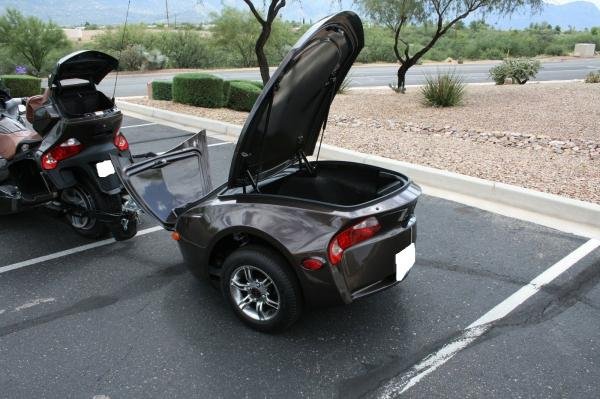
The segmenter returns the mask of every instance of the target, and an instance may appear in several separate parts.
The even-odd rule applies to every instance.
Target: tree
[[[517,9],[526,5],[537,8],[542,4],[542,0],[357,0],[362,9],[371,19],[386,26],[394,33],[394,53],[400,65],[397,74],[397,86],[391,86],[395,91],[404,93],[406,76],[407,71],[413,66],[454,26],[459,22],[464,20],[470,15],[476,12],[483,13],[493,12],[502,15],[510,14]],[[422,23],[432,25],[433,27],[431,36],[425,45],[415,51],[408,42],[401,37],[408,24]]]
[[[262,79],[265,85],[270,78],[268,59],[265,54],[264,48],[272,32],[272,26],[278,13],[286,4],[286,0],[270,0],[266,16],[266,18],[263,18],[254,5],[252,0],[244,0],[250,9],[252,13],[261,26],[261,31],[255,43],[255,51]]]
[[[254,47],[257,38],[260,34],[261,28],[250,11],[233,8],[225,7],[220,14],[212,14],[211,42],[218,51],[225,54],[227,59],[226,64],[231,65],[249,67],[258,65]],[[294,25],[282,21],[278,18],[272,23],[270,38],[263,51],[267,59],[274,63],[279,63],[303,31],[300,29],[294,29]]]
[[[35,17],[25,17],[17,10],[9,8],[4,15],[0,17],[0,43],[8,49],[11,55],[22,58],[33,68],[32,73],[39,76],[44,66],[48,56],[52,51],[61,49],[67,47],[69,43],[65,34],[61,28],[52,22],[45,22]]]
[[[220,15],[214,15],[212,32],[215,43],[224,49],[227,49],[237,56],[236,64],[245,67],[256,66],[256,59],[253,54],[253,45],[255,38],[259,33],[258,28],[254,22],[252,17],[249,13],[230,7],[224,7]]]

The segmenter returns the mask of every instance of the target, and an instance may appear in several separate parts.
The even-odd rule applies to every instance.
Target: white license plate
[[[109,160],[107,160],[96,164],[96,166],[97,172],[99,177],[106,177],[115,173],[115,171],[112,162]]]
[[[396,269],[396,277],[397,281],[403,280],[414,264],[416,259],[416,255],[415,244],[411,243],[409,246],[397,254],[395,255]]]

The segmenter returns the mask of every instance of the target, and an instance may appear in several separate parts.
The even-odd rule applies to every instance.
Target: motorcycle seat
[[[40,135],[32,131],[24,129],[23,126],[9,118],[5,117],[0,119],[0,156],[6,160],[11,160],[17,152],[25,144],[33,145],[39,142],[43,139]]]
[[[50,89],[47,87],[42,95],[38,95],[32,96],[27,99],[26,108],[26,118],[29,122],[33,124],[34,120],[34,112],[44,104],[48,101],[50,94]]]

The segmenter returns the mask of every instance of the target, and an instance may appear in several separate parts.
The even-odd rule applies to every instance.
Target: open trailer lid
[[[242,130],[233,156],[228,183],[229,187],[250,185],[252,181],[289,164],[300,157],[313,154],[321,129],[327,118],[331,102],[364,44],[362,22],[354,12],[345,11],[326,18],[317,23],[306,32],[286,56],[265,87],[250,113]]]
[[[82,50],[67,55],[59,60],[49,78],[49,86],[58,83],[62,80],[69,79],[80,79],[92,81],[96,84],[100,83],[108,73],[117,69],[119,63],[117,59],[105,53],[91,50]]]

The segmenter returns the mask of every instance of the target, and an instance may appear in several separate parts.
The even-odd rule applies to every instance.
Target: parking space
[[[419,228],[417,263],[405,283],[347,306],[307,311],[298,324],[281,335],[260,334],[243,326],[228,308],[218,292],[208,284],[196,281],[186,270],[176,246],[164,231],[153,231],[126,242],[112,243],[4,272],[2,267],[92,243],[74,234],[64,222],[43,209],[0,219],[0,398],[108,396],[112,398],[188,397],[392,397],[399,393],[413,369],[460,337],[469,325],[589,240],[433,197],[423,196],[417,209]],[[505,317],[443,361],[402,394],[408,397],[597,397],[600,374],[600,250],[596,248]],[[187,137],[190,133],[127,116],[122,127],[134,153],[167,150]],[[233,144],[210,139],[209,157],[214,185],[226,180]],[[150,219],[144,218],[141,230],[156,227]]]

